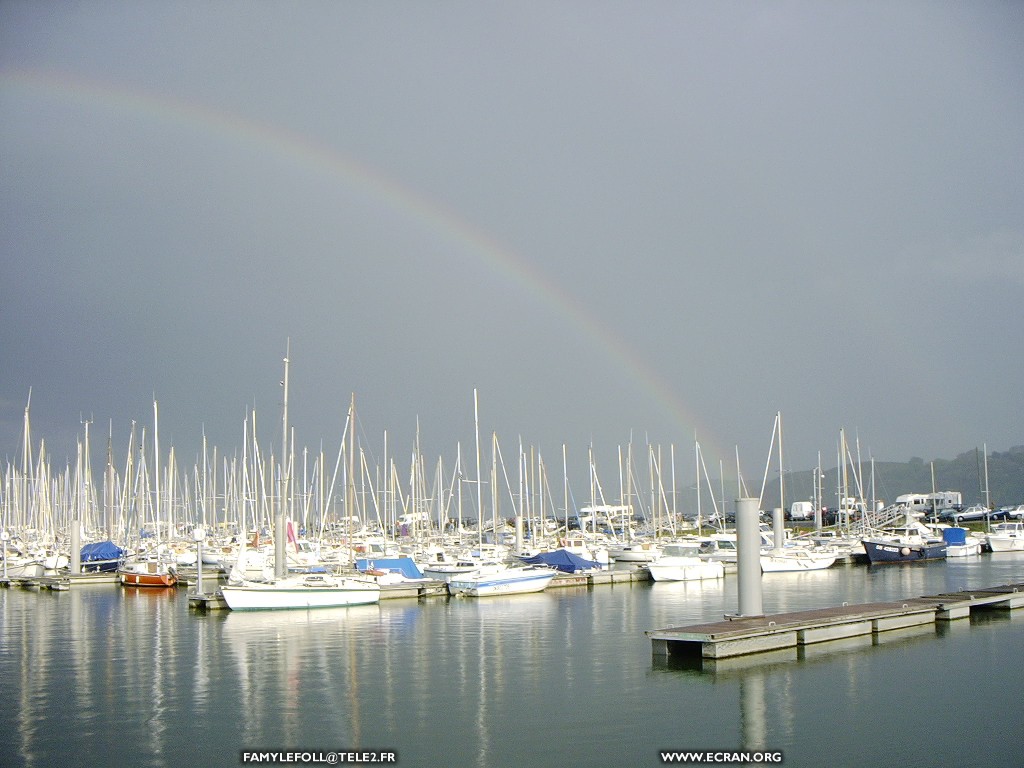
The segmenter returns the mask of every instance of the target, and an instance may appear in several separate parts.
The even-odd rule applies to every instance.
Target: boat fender
[[[908,556],[910,553],[910,549],[907,547],[903,547],[900,551],[903,556]]]

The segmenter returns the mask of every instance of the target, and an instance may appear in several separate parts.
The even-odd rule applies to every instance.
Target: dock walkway
[[[829,641],[969,617],[972,608],[994,608],[1011,609],[1024,606],[1024,584],[1014,584],[915,598],[899,601],[849,605],[762,616],[727,616],[723,621],[676,628],[650,630],[645,633],[652,641],[652,652],[657,658],[683,654],[709,659],[718,659],[802,646]]]

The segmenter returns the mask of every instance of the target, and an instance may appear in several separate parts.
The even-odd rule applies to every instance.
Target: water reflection
[[[785,750],[788,765],[814,764],[826,727],[846,765],[857,765],[862,743],[920,729],[920,707],[938,722],[970,707],[1011,706],[1024,679],[1017,663],[1024,641],[1019,629],[1024,610],[976,612],[967,620],[828,643],[693,666],[654,662],[645,630],[717,620],[737,608],[734,578],[707,582],[632,584],[485,599],[388,600],[378,605],[300,612],[194,613],[181,592],[94,585],[60,593],[0,591],[0,676],[6,688],[0,703],[0,765],[22,766],[112,761],[141,766],[236,764],[239,749],[396,749],[402,766],[655,765],[659,748]],[[876,568],[841,566],[821,573],[777,574],[765,582],[765,610],[794,610],[848,602],[872,602],[946,591],[965,579],[973,588],[1020,580],[1024,558],[992,558],[974,564]],[[915,699],[882,709],[898,676],[915,678]],[[947,746],[943,761],[986,753],[979,738]],[[978,687],[977,669],[999,668],[1000,676]]]
[[[377,604],[305,611],[231,612],[219,620],[218,649],[233,661],[235,674],[226,691],[236,702],[242,741],[249,744],[263,744],[268,734],[278,734],[285,745],[299,742],[304,722],[303,710],[316,702],[333,714],[334,737],[341,743],[358,743],[362,725],[362,700],[374,690],[361,675],[362,656],[387,637],[387,626],[382,627],[381,610]]]

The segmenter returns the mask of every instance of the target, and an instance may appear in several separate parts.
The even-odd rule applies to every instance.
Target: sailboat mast
[[[279,503],[275,518],[274,548],[275,552],[275,578],[282,578],[287,575],[286,522],[287,517],[286,506],[288,495],[289,472],[288,459],[288,403],[290,348],[290,338],[286,343],[286,355],[283,361],[284,365],[282,421],[282,438]]]

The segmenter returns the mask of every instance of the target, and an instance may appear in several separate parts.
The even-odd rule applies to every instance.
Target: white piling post
[[[784,513],[782,507],[773,508],[773,545],[775,550],[780,550],[784,547],[785,533]]]
[[[76,575],[81,573],[81,525],[79,519],[76,518],[71,521],[70,528],[70,573]]]
[[[740,616],[763,616],[760,554],[761,544],[759,521],[758,499],[753,498],[736,499],[738,598],[738,611]]]
[[[197,570],[196,595],[200,596],[204,595],[203,574],[203,542],[205,538],[205,529],[201,526],[196,526],[193,531],[193,538],[197,546]]]

